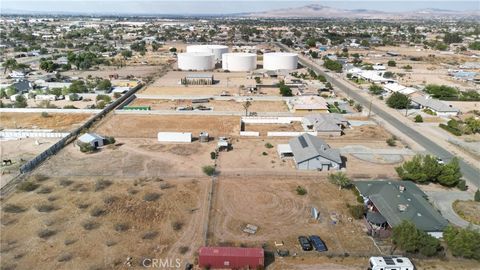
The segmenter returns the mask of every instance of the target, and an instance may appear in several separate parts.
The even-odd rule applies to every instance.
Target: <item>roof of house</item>
[[[449,224],[430,204],[426,198],[426,194],[421,191],[413,182],[407,181],[376,181],[355,181],[354,184],[362,196],[369,198],[378,210],[381,215],[385,218],[389,225],[393,227],[400,224],[403,220],[408,220],[414,223],[416,227],[424,231],[429,232],[442,231]]]
[[[331,114],[314,114],[305,116],[301,121],[306,125],[313,125],[314,130],[322,132],[323,131],[341,131],[342,129],[341,125],[348,123],[348,122],[342,115],[333,113]]]
[[[416,97],[412,97],[412,101],[424,107],[427,107],[434,110],[438,112],[456,112],[460,111],[457,108],[451,107],[445,103],[439,100],[431,98],[426,98],[422,96],[418,96]]]
[[[264,250],[261,248],[252,248],[230,247],[200,247],[199,252],[199,256],[203,256],[226,257],[245,257],[264,258]]]
[[[296,162],[299,163],[306,161],[319,156],[337,163],[342,163],[340,152],[336,149],[331,148],[326,142],[319,138],[306,133],[290,140],[289,143]]]
[[[14,86],[16,90],[20,92],[24,92],[29,90],[33,88],[32,87],[31,83],[27,80],[20,80],[12,84],[13,88]]]
[[[101,136],[97,134],[93,133],[86,133],[84,134],[78,138],[78,140],[85,143],[89,143],[97,140],[101,140],[105,139]]]

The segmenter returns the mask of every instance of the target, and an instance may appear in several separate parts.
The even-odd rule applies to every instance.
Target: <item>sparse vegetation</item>
[[[53,205],[51,204],[41,204],[41,205],[34,207],[36,208],[38,212],[51,212],[58,209]]]
[[[333,173],[328,176],[328,178],[329,182],[335,185],[339,186],[340,189],[345,188],[350,188],[352,184],[350,179],[349,179],[345,173],[341,172],[336,172],[338,173]]]
[[[20,191],[29,192],[33,191],[39,187],[40,185],[36,183],[30,181],[26,181],[21,183],[17,186],[17,189]]]
[[[56,234],[57,232],[54,230],[48,229],[44,229],[42,230],[41,230],[37,233],[38,237],[43,238],[41,239],[46,239]]]
[[[100,227],[100,223],[98,223],[94,221],[88,220],[90,221],[86,221],[82,223],[82,227],[86,230],[91,230],[96,229]]]
[[[12,204],[5,204],[2,208],[3,211],[7,213],[21,213],[26,211],[28,209],[26,208],[18,205]]]
[[[205,174],[209,176],[213,176],[214,175],[216,171],[214,166],[208,165],[207,166],[203,166],[202,169],[202,170]]]
[[[303,187],[301,186],[297,186],[296,191],[297,194],[302,196],[307,194],[307,190]]]
[[[146,201],[150,202],[158,200],[161,196],[159,193],[156,193],[153,192],[145,194],[143,198],[145,202]]]
[[[130,227],[128,223],[116,223],[114,227],[115,231],[119,232],[123,232],[129,230]]]
[[[144,233],[142,237],[143,240],[151,240],[157,237],[158,236],[158,232],[154,231],[149,231],[145,233]]]
[[[97,180],[95,184],[95,192],[97,192],[105,189],[111,185],[112,185],[112,182],[108,180],[100,179],[101,180]]]

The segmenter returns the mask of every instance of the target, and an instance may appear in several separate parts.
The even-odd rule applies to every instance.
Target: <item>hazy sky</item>
[[[344,9],[368,9],[386,11],[408,11],[428,8],[432,8],[454,10],[480,10],[480,0],[421,1],[407,0],[402,1],[394,0],[361,1],[357,0],[329,1],[295,1],[269,0],[265,1],[245,0],[211,0],[207,1],[197,0],[178,0],[174,1],[158,0],[134,0],[130,1],[120,0],[35,0],[0,0],[0,12],[22,11],[45,12],[52,14],[62,12],[99,14],[170,14],[177,15],[200,14],[224,14],[263,11],[282,8],[297,7],[315,3],[327,6]]]

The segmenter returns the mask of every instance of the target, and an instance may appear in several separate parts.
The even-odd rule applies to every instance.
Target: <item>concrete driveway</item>
[[[458,191],[426,191],[425,193],[428,195],[429,201],[433,203],[436,209],[440,211],[443,217],[447,219],[451,223],[464,228],[469,227],[470,223],[466,221],[456,214],[453,209],[452,205],[455,200],[472,200],[474,195],[468,192]],[[480,230],[480,226],[471,224],[472,228]]]

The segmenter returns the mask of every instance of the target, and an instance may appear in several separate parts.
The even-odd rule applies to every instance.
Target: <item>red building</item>
[[[201,247],[199,250],[199,267],[209,267],[213,269],[256,269],[264,266],[264,252],[262,248],[248,248],[226,247]]]

